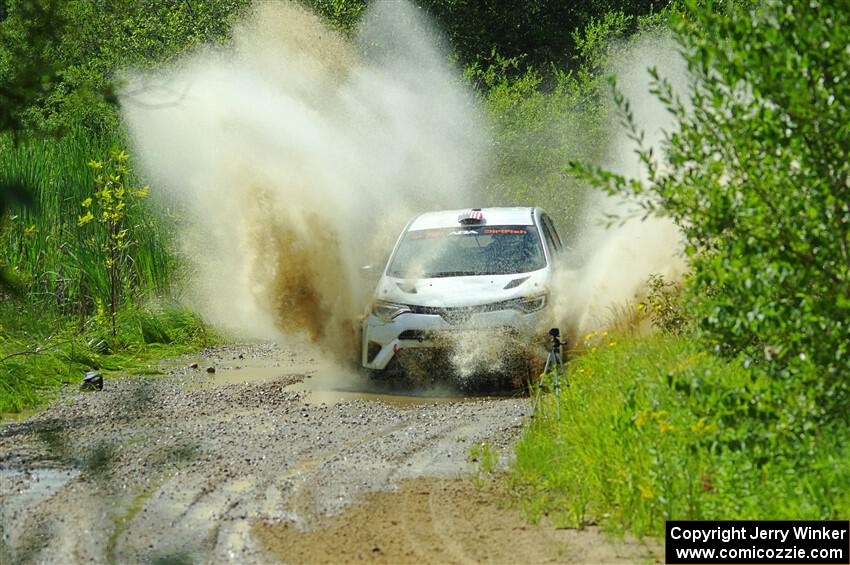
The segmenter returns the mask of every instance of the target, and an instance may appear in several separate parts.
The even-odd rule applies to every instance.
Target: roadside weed
[[[479,471],[486,474],[492,474],[497,470],[499,462],[499,451],[488,442],[481,442],[483,443],[473,445],[470,450],[469,460],[474,463],[478,463]]]

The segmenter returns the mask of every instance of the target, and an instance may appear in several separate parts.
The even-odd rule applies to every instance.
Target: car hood
[[[384,276],[379,283],[375,295],[378,299],[410,305],[438,307],[459,307],[472,306],[497,302],[525,296],[534,295],[548,290],[549,286],[548,270],[544,269],[535,272],[506,275],[489,275],[407,279]]]

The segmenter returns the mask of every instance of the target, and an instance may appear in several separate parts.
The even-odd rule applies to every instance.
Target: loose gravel
[[[356,398],[329,403],[312,402],[308,383],[326,369],[309,352],[267,344],[213,348],[198,356],[165,363],[166,375],[108,379],[103,391],[84,393],[70,387],[49,409],[25,421],[0,428],[0,563],[38,562],[57,563],[106,562],[137,563],[161,560],[203,562],[277,562],[280,558],[263,550],[251,534],[253,524],[285,524],[306,532],[371,493],[391,489],[401,481],[423,477],[451,477],[470,471],[469,448],[485,440],[506,449],[517,437],[530,411],[528,399],[419,399],[396,404],[391,397]],[[250,382],[237,382],[242,374],[252,377]]]

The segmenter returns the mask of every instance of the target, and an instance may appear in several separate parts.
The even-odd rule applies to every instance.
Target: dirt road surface
[[[47,410],[24,421],[0,427],[0,563],[329,563],[365,560],[387,563],[564,562],[651,562],[658,550],[632,541],[612,542],[592,529],[579,532],[532,525],[493,488],[469,479],[476,466],[469,459],[470,446],[487,441],[508,455],[530,413],[527,398],[461,398],[446,390],[391,395],[312,357],[307,350],[263,344],[217,348],[165,365],[165,375],[108,379],[102,392],[81,392],[71,388]]]

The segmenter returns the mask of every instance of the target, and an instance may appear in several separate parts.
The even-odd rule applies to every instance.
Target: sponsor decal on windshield
[[[523,235],[528,234],[528,231],[523,229],[507,228],[500,228],[496,229],[490,228],[485,228],[482,233],[487,235],[496,234],[500,234]]]
[[[417,240],[436,239],[457,236],[505,235],[527,235],[529,230],[515,227],[492,227],[488,228],[482,227],[479,228],[458,229],[444,228],[409,231],[407,237],[410,240]]]

